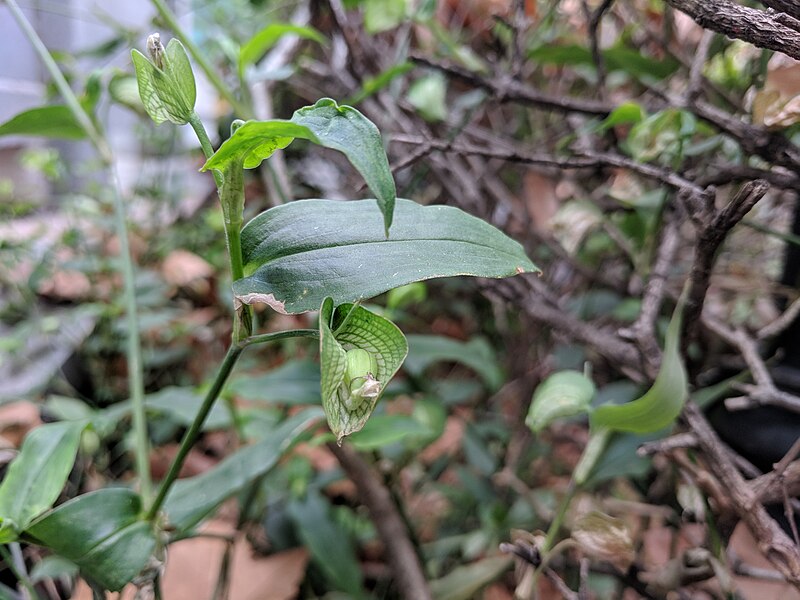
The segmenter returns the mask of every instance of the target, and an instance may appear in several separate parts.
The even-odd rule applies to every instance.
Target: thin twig
[[[765,555],[795,587],[800,588],[800,550],[767,513],[752,490],[744,480],[725,452],[717,435],[708,423],[702,413],[693,403],[689,402],[684,409],[683,414],[692,430],[696,435],[703,450],[715,466],[714,473],[724,488],[730,504],[740,518],[747,524],[754,536],[760,549]]]
[[[696,49],[695,55],[692,61],[689,80],[686,93],[687,101],[689,105],[700,95],[703,81],[703,70],[705,66],[708,53],[715,34],[709,30],[705,30],[703,33]]]
[[[404,522],[392,500],[390,493],[370,467],[358,453],[347,445],[341,446],[332,443],[328,446],[357,488],[362,501],[368,509],[384,545],[387,557],[402,597],[408,600],[431,600],[432,598],[421,564],[409,536]]]
[[[757,332],[756,337],[761,340],[767,339],[776,336],[782,332],[792,324],[800,314],[800,298],[798,298],[776,319],[763,327]]]
[[[667,277],[674,264],[675,255],[679,245],[678,225],[676,219],[671,219],[666,223],[658,249],[655,263],[643,293],[640,315],[631,327],[620,333],[626,333],[636,341],[641,350],[649,373],[654,376],[660,362],[661,352],[656,341],[656,332],[655,325],[664,299]]]
[[[699,198],[705,198],[709,192],[671,170],[653,165],[639,162],[618,154],[589,151],[585,151],[577,156],[569,157],[561,157],[537,152],[533,152],[507,144],[502,147],[467,142],[425,138],[417,135],[396,134],[392,136],[392,141],[402,143],[420,145],[427,148],[467,155],[476,155],[529,164],[556,167],[562,169],[572,169],[595,168],[605,166],[625,168],[644,176],[687,192],[692,212],[696,211],[700,205]]]
[[[591,52],[593,61],[597,72],[598,86],[598,92],[601,99],[605,100],[605,85],[606,75],[605,62],[600,48],[599,39],[599,31],[603,16],[612,6],[614,0],[604,0],[597,9],[591,11],[587,0],[583,0],[582,5],[584,16],[586,19]]]
[[[506,77],[500,78],[489,78],[475,73],[454,64],[438,61],[417,53],[411,53],[409,57],[415,63],[431,68],[439,70],[453,77],[480,88],[490,91],[498,101],[520,102],[561,113],[575,112],[601,116],[605,116],[613,110],[611,106],[603,102],[570,97],[547,95],[527,85]]]
[[[553,569],[547,566],[543,571],[544,575],[552,582],[564,599],[569,600],[579,600],[579,594],[575,593]]]
[[[676,449],[697,447],[698,443],[697,437],[692,432],[688,432],[678,434],[662,439],[644,443],[638,447],[637,452],[638,456],[649,456],[657,454],[670,452]]]
[[[691,285],[684,312],[684,329],[687,342],[696,330],[710,282],[711,273],[719,250],[730,231],[765,194],[770,185],[761,179],[745,184],[728,204],[707,219],[707,225],[701,230],[695,249],[695,256],[690,275]]]

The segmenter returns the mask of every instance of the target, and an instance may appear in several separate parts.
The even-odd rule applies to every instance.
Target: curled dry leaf
[[[572,537],[584,552],[594,558],[609,562],[622,571],[625,572],[635,559],[635,551],[630,533],[626,525],[623,521],[599,512],[591,512],[577,520],[572,531]]]
[[[800,122],[800,62],[790,58],[782,54],[776,53],[769,62],[767,77],[763,89],[755,93],[752,105],[753,121],[772,129],[778,129],[785,128]]]

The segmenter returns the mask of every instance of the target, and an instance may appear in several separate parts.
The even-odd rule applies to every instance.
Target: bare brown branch
[[[770,13],[742,6],[729,0],[666,0],[670,5],[688,15],[701,26],[736,39],[740,39],[756,46],[784,53],[793,58],[800,60],[800,36],[796,30],[786,25],[781,19]]]
[[[361,498],[367,508],[383,542],[390,566],[402,597],[408,600],[431,600],[432,598],[421,564],[409,537],[405,524],[398,511],[388,490],[377,477],[370,467],[358,453],[347,445],[340,447],[333,443],[328,446],[357,488]]]

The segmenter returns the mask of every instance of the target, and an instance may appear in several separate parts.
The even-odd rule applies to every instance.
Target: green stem
[[[163,504],[170,489],[177,477],[189,452],[200,434],[203,425],[214,403],[217,399],[244,348],[232,344],[219,368],[211,387],[208,391],[199,410],[181,442],[180,446],[167,474],[161,484],[156,497],[147,514],[147,519],[153,520]]]
[[[8,7],[13,17],[47,69],[64,101],[77,121],[101,156],[104,163],[109,164],[113,162],[112,154],[107,142],[87,113],[83,109],[52,56],[17,4],[15,0],[5,0]]]
[[[214,153],[212,145],[200,118],[196,112],[193,110],[190,116],[188,122],[195,132],[197,136],[204,154],[208,160]],[[211,169],[218,191],[222,188],[223,182],[222,175],[216,170]]]
[[[127,231],[125,205],[122,199],[112,151],[104,136],[81,105],[49,51],[17,5],[16,0],[5,0],[10,11],[50,74],[65,103],[99,154],[111,180],[113,192],[114,218],[116,234],[120,244],[121,272],[124,283],[124,300],[127,319],[128,336],[126,353],[129,375],[129,392],[133,408],[133,419],[136,441],[136,462],[142,496],[147,503],[152,491],[149,464],[149,447],[144,399],[141,349],[135,291],[135,276]]]
[[[132,412],[135,441],[135,461],[140,483],[140,492],[146,504],[152,496],[152,483],[150,471],[149,441],[144,393],[143,364],[139,331],[139,323],[135,287],[135,276],[127,232],[125,205],[119,192],[119,184],[115,168],[112,167],[114,182],[113,187],[115,226],[120,245],[121,268],[124,282],[124,298],[128,332],[127,343],[128,383],[133,410]]]
[[[250,336],[239,342],[239,347],[244,348],[253,345],[265,343],[290,338],[303,337],[319,339],[319,331],[315,329],[297,329],[256,335]]]
[[[163,0],[151,0],[151,2],[162,19],[182,41],[187,49],[218,93],[228,102],[239,116],[246,119],[253,117],[252,111],[237,99],[215,71],[197,46],[179,24],[176,17]]]
[[[574,480],[570,480],[566,493],[560,504],[557,512],[547,531],[546,538],[541,549],[541,554],[545,556],[553,546],[553,544],[561,527],[568,508],[577,490]]]
[[[147,514],[147,518],[151,520],[157,515],[189,452],[200,433],[203,425],[214,403],[219,396],[239,357],[247,346],[289,338],[302,337],[318,338],[318,330],[304,329],[297,329],[270,333],[248,337],[232,345],[229,349],[219,368],[211,387],[208,391],[201,406],[183,440],[167,474],[161,484],[157,496]]]

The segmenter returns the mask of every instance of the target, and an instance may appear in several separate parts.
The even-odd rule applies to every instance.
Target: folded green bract
[[[398,327],[388,320],[354,304],[344,304],[335,308],[332,298],[326,298],[322,303],[319,320],[320,340],[321,386],[322,401],[330,429],[336,436],[339,444],[344,437],[361,429],[372,413],[386,385],[397,372],[409,351],[405,337]],[[361,360],[348,360],[348,353],[363,359],[354,350],[364,350],[367,354],[369,379],[366,372],[357,374],[364,377],[365,383],[358,387],[352,386],[353,380],[348,370]],[[370,387],[365,393],[360,390]]]

